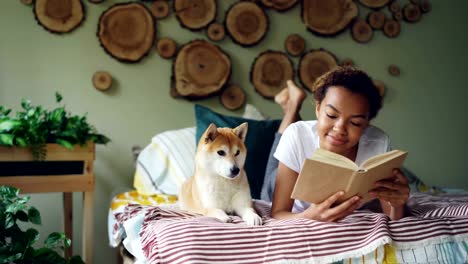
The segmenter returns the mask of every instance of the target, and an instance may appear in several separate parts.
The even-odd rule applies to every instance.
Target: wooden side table
[[[94,174],[95,144],[91,143],[84,146],[75,146],[74,150],[69,150],[57,144],[47,144],[47,155],[45,161],[35,162],[31,152],[28,148],[11,147],[0,147],[0,185],[9,185],[20,189],[21,193],[38,193],[59,192],[63,192],[64,227],[66,236],[71,239],[73,238],[73,207],[72,196],[73,192],[83,192],[82,246],[82,258],[88,264],[93,264],[93,235],[94,192],[95,178]],[[72,246],[66,250],[65,255],[72,256]]]

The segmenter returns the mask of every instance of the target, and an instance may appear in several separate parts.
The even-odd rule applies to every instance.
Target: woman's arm
[[[327,222],[336,221],[352,213],[359,205],[359,197],[356,196],[352,197],[339,205],[335,207],[330,207],[345,193],[341,192],[338,192],[329,197],[323,202],[319,204],[312,204],[309,208],[302,212],[298,213],[293,213],[291,212],[294,202],[291,198],[291,194],[298,176],[298,173],[286,166],[281,162],[279,162],[278,171],[272,205],[272,217],[279,219],[300,218],[304,218]]]

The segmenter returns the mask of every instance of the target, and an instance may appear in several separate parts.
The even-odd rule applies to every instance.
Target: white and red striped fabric
[[[117,224],[113,231],[118,231],[118,226],[137,213],[144,213],[145,217],[140,233],[140,240],[147,263],[307,263],[328,263],[367,254],[383,244],[390,244],[395,248],[409,249],[438,243],[468,241],[468,195],[446,195],[440,196],[418,193],[412,195],[408,204],[413,215],[397,221],[390,221],[385,215],[368,211],[358,211],[336,223],[327,223],[304,219],[286,220],[270,219],[270,205],[260,201],[255,201],[255,206],[265,222],[262,226],[254,227],[246,226],[238,216],[232,216],[232,223],[221,223],[217,219],[192,214],[172,208],[135,205],[128,205],[124,212],[116,214]]]

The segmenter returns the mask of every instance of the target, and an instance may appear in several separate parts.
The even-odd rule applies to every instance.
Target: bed
[[[468,263],[468,192],[457,189],[429,187],[407,170],[406,174],[410,179],[411,194],[408,204],[410,216],[397,221],[390,221],[384,214],[374,213],[364,207],[336,223],[327,223],[304,219],[278,220],[270,218],[270,203],[258,199],[261,186],[252,188],[255,208],[265,223],[261,226],[253,227],[245,225],[239,216],[231,216],[232,223],[222,223],[216,219],[186,212],[179,209],[177,202],[177,188],[193,171],[193,156],[195,152],[195,139],[199,133],[198,126],[202,127],[213,120],[219,124],[232,126],[231,120],[238,122],[249,121],[249,133],[271,139],[266,131],[273,129],[276,124],[274,120],[261,120],[259,116],[246,113],[243,118],[227,117],[205,108],[195,107],[197,126],[163,132],[155,136],[138,156],[134,178],[134,189],[114,196],[109,209],[108,225],[109,242],[112,247],[120,247],[127,257],[127,263]],[[255,158],[265,159],[265,153],[255,152]],[[263,184],[262,180],[249,178],[250,183]],[[246,140],[248,149],[256,148],[255,144]],[[260,161],[254,160],[257,167]],[[269,132],[274,136],[274,130]]]

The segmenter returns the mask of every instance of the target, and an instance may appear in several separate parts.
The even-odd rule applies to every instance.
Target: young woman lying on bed
[[[370,121],[376,116],[382,104],[382,98],[372,81],[365,72],[351,67],[339,67],[318,78],[313,87],[317,120],[301,121],[299,111],[306,96],[305,92],[296,86],[292,81],[288,81],[288,87],[281,92],[275,97],[275,101],[281,106],[284,112],[284,116],[274,143],[267,168],[262,196],[263,200],[271,200],[271,194],[274,185],[272,204],[272,217],[280,219],[295,218],[305,218],[323,221],[335,221],[348,215],[362,205],[358,196],[354,196],[337,206],[331,207],[344,193],[340,192],[334,194],[320,204],[312,204],[290,198],[296,180],[306,158],[311,156],[316,149],[322,148],[344,156],[354,161],[358,164],[373,156],[390,150],[390,139],[382,130],[370,125]],[[376,188],[369,193],[379,200],[382,212],[393,220],[397,220],[403,217],[410,190],[407,178],[399,168],[395,168],[393,178],[375,183]]]

